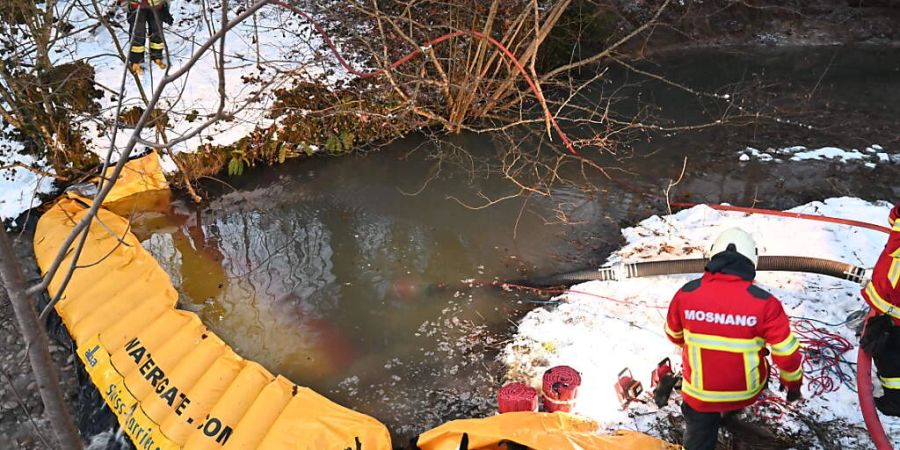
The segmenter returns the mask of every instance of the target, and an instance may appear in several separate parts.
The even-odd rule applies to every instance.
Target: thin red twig
[[[309,21],[320,35],[345,70],[361,78],[368,78],[382,75],[406,63],[419,54],[423,54],[426,49],[455,37],[466,36],[485,40],[499,49],[511,62],[516,68],[520,76],[524,78],[532,92],[539,101],[546,117],[551,123],[559,136],[570,153],[577,155],[572,142],[562,130],[555,118],[547,108],[545,98],[516,56],[504,45],[492,37],[477,31],[459,31],[451,32],[429,40],[421,47],[414,50],[392,63],[388,67],[368,72],[362,72],[352,67],[343,57],[327,33],[311,16],[292,5],[279,1],[275,1],[271,4],[285,8],[299,15]]]

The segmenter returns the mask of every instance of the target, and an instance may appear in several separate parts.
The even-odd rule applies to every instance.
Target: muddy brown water
[[[395,142],[380,152],[337,158],[317,158],[249,171],[242,176],[204,184],[211,201],[198,209],[181,199],[162,200],[161,213],[145,215],[135,230],[172,278],[181,295],[181,307],[198,312],[206,324],[241,354],[342,404],[378,418],[390,427],[397,443],[450,419],[492,414],[504,369],[493,358],[515,330],[515,319],[535,306],[527,301],[541,297],[467,287],[465,281],[506,280],[528,274],[548,274],[600,263],[621,241],[619,229],[665,209],[633,189],[660,194],[688,160],[684,178],[671,192],[672,198],[782,208],[832,196],[852,195],[870,199],[898,198],[898,165],[880,164],[877,168],[827,162],[739,162],[737,152],[750,145],[761,149],[794,145],[860,148],[874,143],[900,154],[895,118],[900,116],[900,50],[825,48],[818,50],[697,51],[670,56],[642,66],[698,90],[721,93],[748,86],[755,87],[743,107],[785,119],[814,125],[814,129],[759,119],[745,125],[672,133],[633,133],[615,156],[584,153],[610,169],[617,183],[570,163],[561,172],[576,182],[551,186],[550,196],[519,195],[517,186],[492,171],[505,141],[489,135],[465,134],[429,139],[418,134]],[[614,93],[623,116],[655,104],[657,120],[674,124],[709,122],[734,109],[726,101],[703,99],[639,75],[613,69],[605,81],[586,91],[584,102]],[[466,155],[449,162],[446,155]]]

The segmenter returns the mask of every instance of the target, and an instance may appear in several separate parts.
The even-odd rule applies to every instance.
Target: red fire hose
[[[802,213],[746,207],[718,204],[712,204],[702,203],[704,205],[716,210],[741,212],[748,213],[755,213],[776,216],[795,218],[833,223],[842,224],[884,232],[890,234],[890,229],[886,227],[866,222],[816,215]],[[701,205],[700,203],[682,202],[673,202],[670,206],[680,208],[686,208]]]
[[[877,450],[892,450],[893,447],[885,432],[875,407],[873,393],[874,387],[871,375],[872,357],[860,347],[858,351],[857,362],[857,388],[860,404],[866,427]],[[865,320],[875,315],[875,311],[871,309]]]

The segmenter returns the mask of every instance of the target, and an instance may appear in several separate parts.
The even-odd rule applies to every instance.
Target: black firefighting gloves
[[[174,19],[170,12],[169,7],[169,3],[165,2],[162,7],[160,13],[160,19],[164,24],[173,25]]]
[[[679,385],[682,379],[681,376],[676,376],[670,373],[662,377],[653,391],[654,403],[661,408],[668,404],[671,394],[678,384]]]
[[[871,318],[867,321],[865,330],[860,342],[861,347],[871,356],[879,355],[885,350],[893,328],[893,322],[890,316],[884,314],[880,314]]]
[[[796,386],[788,389],[787,391],[786,400],[789,402],[794,402],[801,399],[802,395],[800,386]]]

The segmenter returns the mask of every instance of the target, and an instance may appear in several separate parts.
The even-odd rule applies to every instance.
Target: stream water
[[[584,151],[616,179],[611,183],[598,172],[570,162],[559,170],[563,178],[575,181],[545,188],[552,195],[526,194],[495,170],[506,141],[490,135],[462,134],[432,139],[417,135],[396,141],[382,151],[339,158],[314,158],[250,171],[239,177],[204,184],[211,201],[198,209],[182,199],[163,200],[164,213],[137,221],[135,231],[169,274],[181,294],[181,307],[198,312],[206,324],[245,357],[386,423],[400,440],[451,419],[492,413],[504,370],[493,358],[515,329],[515,319],[536,305],[528,302],[542,297],[468,285],[465,281],[512,280],[528,274],[545,274],[599,264],[620,241],[620,227],[665,210],[663,202],[635,193],[635,189],[660,195],[688,161],[682,181],[670,191],[672,198],[782,208],[839,194],[886,199],[900,197],[898,164],[863,165],[826,162],[740,162],[737,153],[746,147],[835,146],[860,149],[874,143],[900,154],[895,118],[900,114],[900,50],[826,48],[743,52],[697,51],[664,57],[643,66],[698,91],[735,94],[752,87],[753,97],[742,107],[815,127],[809,128],[775,121],[743,120],[736,126],[667,133],[633,132],[614,155]],[[614,69],[604,81],[583,92],[585,105],[615,95],[621,116],[651,111],[662,123],[697,124],[715,121],[741,104],[695,96],[668,84]]]

